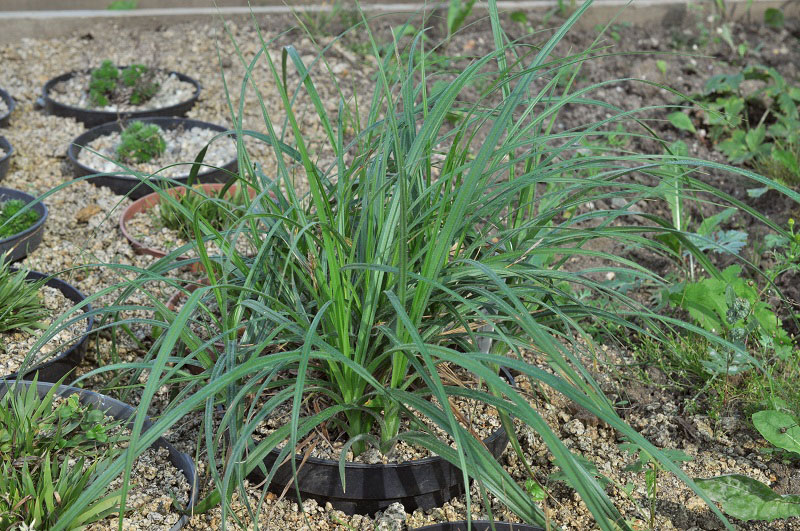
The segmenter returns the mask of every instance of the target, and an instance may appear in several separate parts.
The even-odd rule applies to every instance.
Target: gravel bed
[[[177,501],[180,506],[187,507],[190,497],[191,487],[186,477],[169,460],[169,451],[164,448],[149,448],[138,457],[131,472],[126,507],[133,509],[123,517],[123,529],[132,530],[169,530],[182,516],[173,509],[173,500]],[[102,531],[116,528],[120,517],[114,516],[87,526],[88,531]],[[121,489],[123,477],[120,476],[109,485],[109,490]]]
[[[67,298],[57,289],[47,286],[43,286],[40,291],[45,306],[50,312],[50,316],[40,322],[46,328],[32,333],[20,331],[12,331],[0,332],[0,375],[6,375],[17,371],[25,360],[31,348],[51,324],[74,305],[73,301]],[[84,335],[86,328],[86,322],[82,320],[72,324],[60,331],[42,347],[34,359],[38,361],[46,361],[49,354],[59,351],[63,352],[68,347],[67,345],[78,340]]]
[[[190,166],[183,164],[175,166],[170,165],[194,161],[197,155],[220,132],[209,129],[198,127],[187,129],[180,127],[172,129],[162,129],[161,133],[166,143],[166,148],[163,154],[147,162],[124,162],[125,166],[142,173],[159,175],[163,177],[174,178],[189,175]],[[115,132],[97,138],[88,144],[88,149],[81,149],[78,155],[78,161],[98,172],[110,172],[119,171],[122,163],[113,162],[117,157],[117,148],[121,141],[121,133]],[[235,143],[228,138],[220,138],[213,142],[206,153],[203,163],[220,168],[237,157]],[[204,167],[198,173],[202,174],[214,171],[214,168]]]
[[[89,108],[94,110],[114,112],[121,111],[139,111],[155,109],[171,106],[189,100],[195,93],[195,85],[181,80],[175,75],[162,70],[154,70],[154,81],[159,82],[159,90],[152,98],[139,105],[133,105],[125,101],[112,101],[105,107],[96,107],[91,104],[89,97],[89,86],[92,75],[88,72],[79,72],[65,81],[59,82],[52,87],[48,95],[54,100],[67,105],[80,108]]]

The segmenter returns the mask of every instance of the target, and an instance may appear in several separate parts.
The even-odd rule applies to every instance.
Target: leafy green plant
[[[682,290],[673,292],[670,296],[670,301],[688,311],[701,327],[710,332],[719,335],[740,348],[740,350],[713,347],[708,350],[708,359],[702,363],[710,373],[727,376],[753,368],[752,359],[743,352],[750,346],[754,345],[766,351],[775,353],[779,358],[784,359],[791,355],[793,342],[783,328],[779,319],[753,283],[741,277],[741,266],[733,265],[722,271],[720,278],[706,278],[696,282],[686,283]]]
[[[474,0],[450,0],[449,2],[446,21],[447,27],[448,38],[455,34],[465,21],[470,14],[476,1]]]
[[[775,492],[768,486],[752,478],[737,474],[733,474],[704,479],[696,479],[699,485],[716,501],[722,505],[723,512],[745,521],[757,520],[768,521],[800,516],[800,495],[793,494],[781,495]],[[777,447],[795,454],[800,454],[800,426],[796,416],[777,410],[766,410],[755,413],[752,418],[755,427],[766,440]]]
[[[108,10],[132,10],[138,8],[138,0],[113,0],[107,7]]]
[[[19,527],[50,529],[65,511],[69,510],[110,460],[124,453],[121,443],[126,439],[121,434],[122,422],[106,419],[102,411],[81,404],[76,394],[66,398],[57,398],[58,385],[54,385],[45,396],[40,398],[34,381],[33,385],[23,386],[10,383],[7,391],[0,401],[0,527],[6,529]],[[70,528],[87,525],[117,512],[120,496],[119,492],[110,492],[95,499],[70,520]]]
[[[784,15],[782,9],[772,8],[767,8],[764,13],[764,23],[769,26],[773,28],[778,29],[782,28],[784,24]]]
[[[118,155],[122,161],[133,162],[147,162],[163,154],[166,148],[166,142],[161,133],[161,129],[155,124],[149,124],[139,121],[134,121],[127,126],[121,133],[121,140],[116,150]]]
[[[768,268],[767,272],[770,282],[774,283],[776,279],[786,272],[800,272],[800,232],[795,229],[796,223],[794,219],[790,218],[787,223],[788,227],[787,234],[783,235],[769,234],[765,236],[765,240],[766,248],[770,250],[774,261],[774,265]]]
[[[43,328],[39,321],[48,315],[38,292],[44,284],[44,280],[30,282],[25,279],[29,271],[23,268],[14,271],[10,271],[10,263],[6,260],[6,256],[0,256],[0,332],[19,330],[30,333],[35,329]]]
[[[39,219],[39,214],[32,208],[26,208],[27,203],[17,199],[0,202],[0,239],[8,238],[24,231],[36,223]]]
[[[750,66],[735,74],[721,74],[710,78],[698,100],[703,106],[704,120],[709,129],[709,137],[719,142],[718,147],[732,163],[748,163],[760,169],[774,168],[770,174],[781,178],[780,171],[796,181],[800,180],[800,169],[797,158],[800,142],[800,115],[798,109],[800,98],[800,88],[789,83],[773,68],[763,66]],[[668,117],[675,127],[691,131],[696,129],[689,119],[674,113]],[[761,85],[751,90],[743,91],[743,81],[762,81]]]
[[[117,80],[119,76],[119,71],[111,60],[104,60],[98,68],[92,70],[89,88],[89,97],[92,104],[96,106],[103,107],[109,105],[109,96],[113,93],[117,86]]]

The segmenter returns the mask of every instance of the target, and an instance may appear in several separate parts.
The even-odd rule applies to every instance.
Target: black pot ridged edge
[[[94,315],[89,315],[86,319],[86,330],[80,340],[74,343],[67,349],[47,361],[24,372],[22,379],[32,379],[34,375],[38,373],[38,382],[55,383],[75,369],[82,359],[86,351],[89,336],[94,324]],[[59,290],[64,296],[76,304],[84,300],[85,296],[75,287],[60,279],[54,277],[47,280],[46,285]],[[28,271],[27,280],[34,281],[45,279],[48,275],[35,271]],[[20,376],[17,372],[12,374],[0,377],[0,380],[14,380]],[[83,308],[86,313],[91,313],[91,305],[87,305]]]
[[[0,99],[4,100],[8,109],[7,113],[3,115],[0,115],[0,127],[4,127],[8,125],[11,115],[15,107],[15,101],[8,92],[0,88]]]
[[[148,117],[168,117],[183,116],[196,104],[203,86],[198,81],[182,73],[171,71],[168,74],[175,74],[179,80],[190,83],[195,87],[194,95],[187,100],[170,106],[149,110],[121,112],[102,111],[76,107],[58,102],[49,96],[50,91],[57,83],[68,80],[80,71],[71,71],[53,78],[44,84],[39,103],[48,114],[65,117],[71,117],[83,123],[88,128],[121,119],[138,119]],[[89,68],[81,72],[90,72]]]
[[[13,148],[8,140],[4,137],[0,135],[0,147],[5,151],[5,155],[0,158],[0,181],[2,181],[8,171],[10,164],[10,159],[13,152]]]
[[[540,527],[527,524],[500,522],[493,522],[482,520],[472,520],[469,527],[466,521],[447,522],[434,524],[414,529],[410,531],[468,531],[470,528],[473,531],[492,531],[493,529],[497,531],[545,531]]]
[[[78,157],[82,147],[99,137],[123,130],[126,124],[134,120],[107,123],[91,129],[78,136],[68,147],[67,155],[73,165],[75,178],[100,173],[97,169],[91,168],[79,162]],[[113,175],[90,178],[89,182],[97,186],[107,186],[118,195],[126,195],[132,199],[138,199],[154,191],[150,186],[134,176],[128,175]],[[213,130],[222,133],[229,130],[224,127],[211,123],[185,118],[167,118],[157,117],[138,120],[147,123],[153,123],[164,129],[173,129],[182,126],[186,129],[196,127]],[[238,166],[238,159],[233,159],[217,169],[198,174],[196,183],[226,182],[231,179],[231,173],[236,173]],[[171,180],[183,184],[188,181],[190,165],[186,165],[187,173]],[[156,178],[150,182],[166,185],[170,182]]]
[[[36,223],[19,233],[0,240],[0,254],[11,251],[8,259],[12,262],[23,258],[38,247],[42,240],[44,232],[44,224],[48,216],[48,212],[47,208],[43,202],[40,201],[35,204],[33,208],[40,216]],[[21,200],[27,203],[33,202],[36,198],[29,194],[13,189],[0,187],[0,202],[17,199]]]
[[[68,386],[61,386],[58,392],[60,396],[67,397],[77,393],[80,398],[81,403],[91,405],[103,411],[108,415],[118,420],[125,420],[135,415],[137,410],[130,405],[104,395],[87,390]],[[190,456],[179,451],[161,436],[152,445],[157,448],[166,448],[169,453],[169,459],[172,464],[183,473],[191,487],[189,505],[187,509],[191,509],[196,504],[198,495],[196,469],[193,461]],[[189,520],[189,515],[183,515],[169,531],[176,531],[182,528]],[[43,396],[51,389],[53,384],[38,382],[37,387],[39,395]],[[5,394],[13,383],[0,380],[0,398]],[[153,425],[148,417],[144,424],[143,430],[147,430]],[[17,383],[27,385],[33,384],[32,382],[22,380]]]
[[[373,514],[396,502],[402,503],[408,513],[418,508],[427,509],[439,506],[464,492],[463,475],[458,468],[439,456],[434,456],[414,461],[395,464],[377,464],[347,463],[345,467],[346,493],[342,490],[338,461],[311,457],[305,459],[297,454],[298,482],[302,499],[314,499],[323,506],[329,501],[334,508],[348,514]],[[296,493],[291,465],[288,461],[278,469],[268,489],[280,495],[288,484],[287,496],[294,497]],[[501,457],[509,441],[505,429],[499,428],[483,441],[495,458]],[[280,453],[276,448],[265,457],[264,462],[267,471],[271,470]],[[257,467],[247,476],[251,482],[260,483],[267,478]],[[514,386],[513,376],[503,368],[501,374]]]

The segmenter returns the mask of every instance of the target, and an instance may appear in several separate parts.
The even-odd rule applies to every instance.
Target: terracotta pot
[[[163,258],[169,253],[165,250],[148,247],[128,231],[127,225],[136,214],[149,210],[159,203],[161,197],[159,193],[153,192],[135,201],[123,211],[119,223],[120,229],[137,254],[145,254],[153,256],[157,258]],[[224,183],[209,183],[199,185],[207,196],[219,192],[225,185]],[[175,197],[184,192],[187,187],[175,187],[167,190],[167,193]],[[203,265],[199,262],[195,262],[190,266],[192,271],[197,272],[205,271]],[[256,189],[250,189],[250,198],[254,198],[257,194]],[[235,184],[230,187],[231,194],[235,192],[239,185]],[[179,256],[176,260],[189,260],[188,256]]]

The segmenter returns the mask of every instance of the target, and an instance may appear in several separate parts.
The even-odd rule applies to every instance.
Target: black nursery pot
[[[69,79],[76,75],[79,71],[72,71],[53,78],[44,85],[41,97],[38,102],[48,114],[65,117],[71,117],[83,123],[88,127],[92,127],[120,119],[139,119],[149,117],[166,117],[183,116],[194,106],[198,99],[201,91],[201,84],[192,78],[181,73],[171,71],[169,74],[175,74],[180,81],[191,83],[195,88],[193,95],[187,100],[170,106],[148,110],[117,112],[75,107],[57,101],[50,97],[50,91],[56,84]],[[82,72],[92,71],[88,69]]]
[[[11,115],[15,107],[15,102],[9,93],[2,89],[0,89],[0,99],[4,100],[8,109],[8,111],[4,114],[0,115],[0,127],[4,127],[8,125]],[[0,178],[2,177],[2,173],[0,173]]]
[[[41,202],[37,202],[32,209],[39,214],[39,219],[31,226],[21,232],[0,240],[0,255],[10,250],[8,260],[13,262],[22,259],[39,246],[42,240],[44,231],[44,224],[48,214],[47,207]],[[36,200],[33,196],[16,190],[0,187],[0,203],[10,200],[18,199],[28,204]]]
[[[413,529],[412,531],[467,531],[470,529],[473,531],[545,531],[542,527],[525,524],[501,522],[493,522],[481,520],[472,520],[469,527],[466,521],[447,522],[435,524]]]
[[[0,182],[4,178],[8,171],[10,164],[10,158],[13,153],[13,149],[9,141],[4,137],[0,136],[0,148],[5,152],[4,156],[0,157]]]
[[[69,146],[67,154],[74,168],[75,178],[100,173],[97,169],[91,168],[79,162],[78,157],[82,148],[99,137],[124,130],[128,123],[132,120],[108,123],[89,130],[76,138]],[[122,174],[93,177],[88,181],[97,186],[107,186],[118,195],[127,195],[132,199],[137,199],[153,192],[152,188],[134,176]],[[195,127],[213,130],[222,133],[229,130],[221,126],[196,120],[181,118],[147,118],[139,121],[158,125],[161,129],[168,130],[179,128],[189,129]],[[219,168],[206,171],[208,167],[202,167],[196,178],[196,183],[227,182],[231,177],[231,173],[236,173],[238,166],[238,160],[234,158]],[[171,180],[185,185],[188,180],[191,166],[186,164],[186,174],[169,180],[156,177],[149,181],[160,186],[172,186]],[[193,158],[184,162],[193,162]]]
[[[81,404],[91,405],[117,420],[127,420],[136,414],[137,410],[130,405],[104,395],[83,389],[62,385],[56,394],[65,398],[78,393]],[[172,464],[183,473],[191,487],[188,510],[196,504],[198,495],[197,480],[195,465],[190,456],[179,451],[161,436],[151,446],[157,448],[166,448],[169,453],[169,459]],[[53,384],[39,382],[36,387],[40,397],[45,396],[51,389]],[[176,531],[182,528],[189,520],[189,515],[183,515],[169,531]],[[0,397],[4,396],[12,383],[0,381]],[[143,432],[152,427],[152,422],[148,417],[143,424]],[[17,383],[27,386],[32,385],[31,381],[21,381]]]
[[[349,462],[345,464],[345,475],[346,493],[342,488],[338,461],[311,457],[304,460],[303,456],[296,454],[297,482],[302,499],[315,499],[322,505],[328,502],[336,509],[348,514],[371,514],[384,510],[392,504],[399,501],[409,513],[418,508],[427,509],[439,506],[464,492],[463,475],[459,468],[437,455],[419,460],[394,464],[366,464]],[[279,468],[268,488],[272,493],[281,494],[288,483],[287,497],[295,497],[296,493],[291,464],[287,462]],[[495,458],[500,458],[509,441],[507,433],[501,427],[483,441],[487,448]],[[274,449],[263,459],[266,470],[270,471],[280,454],[279,449]],[[261,483],[267,478],[257,467],[248,476],[251,482]],[[514,386],[513,377],[504,369],[501,374]]]
[[[86,318],[86,327],[85,332],[80,339],[74,342],[70,346],[43,363],[25,371],[22,376],[22,380],[31,379],[38,373],[38,381],[43,382],[55,383],[75,369],[82,359],[86,351],[89,336],[94,324],[94,316],[89,314]],[[48,280],[45,285],[57,289],[67,298],[77,305],[86,298],[80,291],[68,283],[54,277]],[[35,271],[29,271],[26,279],[30,281],[37,281],[48,277],[48,275]],[[19,373],[13,373],[9,375],[0,377],[0,379],[10,380],[19,379]],[[84,309],[85,313],[91,313],[91,305],[85,305]]]

